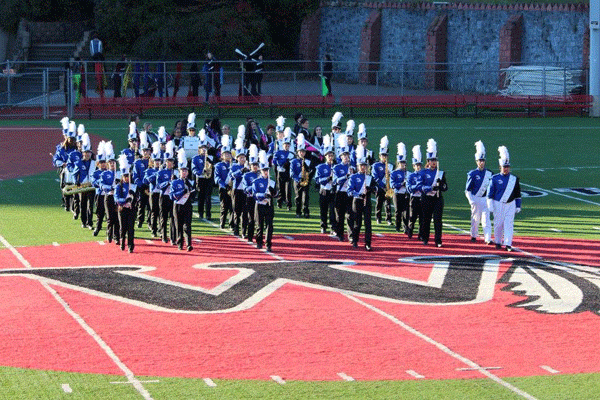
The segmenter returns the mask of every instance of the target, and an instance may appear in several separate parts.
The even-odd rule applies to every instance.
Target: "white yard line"
[[[346,297],[386,318],[410,333],[414,335],[437,348],[444,353],[454,358],[472,368],[488,378],[501,385],[522,397],[529,400],[535,400],[535,397],[532,396],[488,371],[473,361],[453,351],[448,347],[401,321],[392,315],[385,312],[369,304],[350,294],[345,294]]]
[[[73,391],[69,384],[62,384],[61,386],[62,390],[66,393],[72,393]]]
[[[110,347],[69,305],[46,281],[40,280],[41,285],[45,288],[75,321],[89,334],[111,359],[124,373],[127,378],[129,383],[133,384],[133,387],[141,394],[144,399],[149,400],[153,399],[148,391],[144,387],[129,368],[124,364]],[[14,256],[28,269],[32,268],[31,264],[2,236],[0,236],[0,242],[13,253]]]
[[[350,382],[354,381],[356,380],[352,377],[348,375],[343,372],[341,372],[337,374],[337,375],[344,380]]]
[[[275,375],[272,375],[271,378],[272,380],[281,385],[283,385],[287,382],[279,376]]]
[[[211,387],[215,387],[217,386],[211,378],[204,378],[203,380],[207,386]]]
[[[423,379],[426,377],[422,375],[413,370],[406,370],[406,373],[412,376],[417,379]]]
[[[60,246],[61,245],[57,242],[52,242],[52,245],[56,247]]]
[[[541,365],[540,368],[543,369],[552,374],[557,374],[561,372],[555,369],[545,365]]]

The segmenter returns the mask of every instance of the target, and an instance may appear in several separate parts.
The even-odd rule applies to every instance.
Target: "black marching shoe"
[[[475,237],[471,237],[470,240],[472,242],[476,242],[476,238]]]
[[[441,243],[436,243],[436,247],[441,248],[442,247],[442,243],[440,242]]]
[[[500,248],[501,250],[501,244],[497,243],[495,244],[495,248],[499,250]]]
[[[129,253],[133,253],[133,248],[129,248],[128,251]]]
[[[189,245],[187,247],[187,251],[190,252],[193,250],[193,246]]]
[[[179,244],[178,247],[179,250],[183,250],[183,245],[181,244]]]
[[[120,248],[123,252],[125,249],[125,243],[124,243],[120,245]]]
[[[326,228],[321,228],[321,234],[326,234],[327,233]]]
[[[358,246],[357,242],[352,242],[352,246],[353,248],[357,248]]]
[[[506,246],[506,251],[511,252],[513,251],[512,247],[509,245]]]
[[[365,245],[366,252],[367,251],[372,251],[372,249],[371,245]]]
[[[267,252],[272,252],[272,250],[271,246],[267,246],[266,249]]]
[[[262,249],[263,245],[261,244],[256,244],[256,248],[258,249]]]

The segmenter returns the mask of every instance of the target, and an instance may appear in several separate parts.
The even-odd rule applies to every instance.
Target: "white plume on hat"
[[[84,133],[81,134],[81,140],[82,144],[81,147],[82,151],[92,151],[90,139],[88,134],[84,132]]]
[[[412,163],[414,164],[418,164],[422,163],[421,145],[414,145],[412,149]]]
[[[160,126],[158,130],[158,136],[159,140],[161,143],[165,143],[166,141],[166,131],[164,126]]]
[[[69,124],[68,131],[71,133],[76,133],[77,131],[76,122],[74,121],[70,121]]]
[[[65,116],[60,120],[62,127],[63,131],[68,131],[69,127],[69,118]]]
[[[105,142],[104,147],[104,151],[107,160],[115,160],[115,157],[114,148],[112,144],[112,141],[107,141],[109,142]]]
[[[347,135],[339,135],[337,139],[339,151],[340,154],[345,153],[349,153],[348,140],[348,139]]]
[[[189,114],[187,120],[187,129],[194,128],[195,128],[195,126],[196,114],[192,112],[192,113]]]
[[[475,160],[485,160],[486,156],[485,148],[483,142],[480,140],[475,143],[476,151],[475,156]]]
[[[266,151],[262,150],[260,150],[259,155],[259,161],[260,169],[268,169],[269,167],[268,157]]]
[[[297,150],[305,150],[305,145],[306,147],[304,134],[300,133],[299,133],[297,137]]]
[[[203,128],[199,131],[198,138],[199,138],[198,147],[208,146],[208,143],[206,133],[204,128]]]
[[[380,141],[380,149],[379,153],[382,154],[387,154],[388,152],[389,140],[387,136],[383,136]]]
[[[357,164],[366,164],[367,162],[365,155],[365,149],[363,145],[359,144],[356,148],[356,156]]]
[[[187,162],[186,153],[185,149],[182,148],[177,151],[178,169],[187,168]]]
[[[237,150],[243,149],[243,145],[244,139],[243,137],[238,136],[235,142],[235,148],[238,153],[240,152]]]
[[[333,152],[334,150],[331,144],[331,138],[329,135],[325,135],[324,137],[323,135],[323,141],[322,154],[325,155],[330,152]],[[342,135],[340,136],[344,136],[346,135]]]
[[[353,131],[355,127],[355,121],[351,119],[352,120],[348,120],[346,126],[346,133],[350,132],[354,132]]]
[[[221,143],[222,147],[221,148],[221,153],[225,152],[229,152],[231,151],[230,144],[230,139],[229,135],[225,134],[221,136]]]
[[[79,124],[77,128],[77,132],[78,136],[82,136],[85,132],[85,126],[83,124]]]
[[[407,152],[405,144],[403,142],[399,142],[397,145],[397,161],[406,161],[406,154]]]
[[[344,115],[340,112],[339,111],[335,112],[332,118],[332,127],[338,126],[338,125],[340,121],[343,116]]]
[[[129,125],[128,141],[129,140],[135,140],[137,139],[136,132],[136,123],[133,121],[131,121]]]
[[[167,159],[173,159],[175,156],[174,151],[175,153],[175,144],[173,141],[169,141],[166,145],[166,150],[164,154],[164,158]]]
[[[159,159],[160,157],[161,152],[160,149],[160,142],[156,141],[157,142],[152,143],[152,150],[153,148],[152,157],[154,159]]]
[[[292,129],[288,127],[287,126],[284,130],[284,142],[286,142],[291,143]]]
[[[118,161],[119,162],[119,166],[121,173],[126,174],[128,174],[129,173],[130,165],[126,154],[120,154]]]
[[[258,157],[258,148],[256,144],[251,144],[249,150],[249,161],[251,164],[255,164],[259,162]]]
[[[499,161],[499,165],[502,166],[510,166],[510,158],[508,150],[506,146],[500,146],[499,148],[498,146],[499,157],[500,155]]]
[[[426,149],[428,159],[432,159],[437,158],[437,144],[435,140],[431,138],[430,138],[427,143],[427,151]]]
[[[146,131],[142,131],[139,133],[140,141],[140,155],[142,152],[142,150],[147,149],[149,148],[149,144],[147,132]]]
[[[367,136],[365,124],[364,123],[360,123],[362,124],[359,124],[358,135],[358,139],[366,139]]]
[[[98,145],[97,150],[97,159],[100,161],[106,161],[106,157],[105,148],[106,148],[105,143],[107,143],[103,140],[101,140]]]
[[[240,136],[244,138],[245,138],[245,136],[246,126],[242,124],[238,126],[238,132],[237,137],[239,138]]]
[[[284,130],[284,127],[286,118],[282,116],[279,116],[276,120],[276,131],[280,131]]]

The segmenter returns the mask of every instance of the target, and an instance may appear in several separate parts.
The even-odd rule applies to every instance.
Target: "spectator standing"
[[[199,71],[198,64],[194,62],[194,63],[191,64],[190,71],[190,90],[188,96],[189,97],[198,97],[199,93],[199,87],[202,83],[201,81],[201,77]]]

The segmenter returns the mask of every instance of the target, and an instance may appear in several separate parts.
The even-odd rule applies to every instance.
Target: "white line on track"
[[[455,370],[460,371],[478,371],[479,369],[480,368],[458,368]],[[502,369],[502,367],[483,367],[480,369],[486,370],[495,370]]]
[[[337,374],[337,375],[344,380],[350,382],[354,381],[356,380],[352,377],[348,375],[343,372],[341,372]]]
[[[281,385],[283,385],[287,382],[284,379],[279,376],[275,375],[272,375],[271,378],[272,380]]]
[[[125,381],[127,382],[119,381],[114,381],[109,383],[114,384],[132,384],[132,382]],[[145,381],[139,381],[137,382],[144,383],[158,383],[161,381],[157,380],[147,380]]]
[[[150,245],[154,243],[152,240],[146,239],[145,238],[145,243]]]
[[[62,384],[61,386],[62,390],[66,393],[72,393],[73,391],[69,384]]]
[[[385,312],[373,306],[350,294],[345,294],[346,297],[386,318],[410,333],[441,350],[444,353],[456,359],[477,371],[488,378],[510,390],[522,397],[530,400],[534,400],[536,398],[507,382],[483,368],[473,361],[453,351],[448,347],[401,321],[392,315]]]
[[[142,396],[145,400],[153,400],[150,394],[132,372],[118,357],[115,353],[108,345],[69,305],[46,281],[40,280],[41,285],[50,293],[73,319],[89,334],[111,359],[124,373],[128,380],[133,386]],[[32,268],[31,264],[2,236],[0,236],[0,242],[13,253],[14,256],[28,269]]]
[[[527,187],[532,188],[536,190],[544,191],[550,193],[561,196],[571,199],[576,200],[590,204],[600,206],[600,203],[595,202],[588,200],[579,198],[561,193],[553,190],[547,189],[542,188],[527,184],[521,183],[521,185]]]
[[[540,368],[543,369],[552,374],[557,374],[561,372],[550,367],[545,365],[541,365]]]
[[[379,237],[384,237],[384,234],[378,233],[374,234]]]
[[[286,240],[293,241],[294,239],[293,237],[289,236],[285,235],[287,236],[283,236]]]
[[[413,370],[406,370],[406,373],[412,376],[417,379],[423,379],[426,377],[422,375]]]
[[[103,241],[98,241],[96,242],[100,245],[105,245],[105,242]]]
[[[61,245],[57,242],[52,242],[52,245],[56,247],[60,246]]]
[[[211,378],[204,378],[203,380],[207,386],[211,387],[215,387],[217,386]]]
[[[456,227],[450,224],[444,223],[443,222],[443,226],[447,227],[460,232],[464,234],[470,234],[470,232],[461,228]]]

